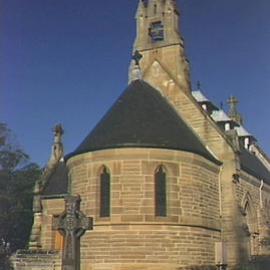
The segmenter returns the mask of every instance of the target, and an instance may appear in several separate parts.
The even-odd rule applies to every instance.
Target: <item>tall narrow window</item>
[[[166,188],[166,174],[163,167],[161,165],[157,170],[155,174],[155,215],[158,216],[165,217],[167,214],[167,207]]]
[[[156,16],[157,12],[157,4],[155,4],[154,7],[154,13]]]
[[[110,215],[110,175],[106,167],[104,167],[100,176],[100,217],[109,217]]]

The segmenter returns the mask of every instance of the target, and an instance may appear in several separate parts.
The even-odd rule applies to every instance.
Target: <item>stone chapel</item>
[[[80,270],[187,270],[234,269],[247,263],[255,257],[270,256],[270,159],[259,146],[255,137],[245,129],[241,116],[237,110],[237,100],[233,96],[228,100],[231,110],[227,113],[208,100],[201,90],[192,91],[189,64],[185,54],[184,44],[179,27],[180,12],[175,0],[140,0],[136,14],[137,32],[129,75],[129,85],[96,126],[74,152],[64,156],[62,142],[63,128],[56,125],[52,156],[42,177],[36,184],[34,192],[34,221],[28,251],[18,251],[11,259],[16,270],[52,269],[60,270],[62,251],[65,246],[63,235],[53,226],[54,219],[60,216],[65,208],[65,198],[69,195],[79,195],[81,199],[81,211],[88,217],[93,217],[93,230],[86,231],[80,242]]]

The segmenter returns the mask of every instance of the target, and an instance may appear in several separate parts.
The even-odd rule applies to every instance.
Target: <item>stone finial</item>
[[[139,0],[139,2],[137,10],[136,17],[144,16],[146,11],[146,2],[143,0]]]
[[[51,157],[49,163],[53,163],[58,162],[64,157],[64,150],[63,146],[62,139],[64,132],[64,130],[61,124],[57,124],[53,129],[54,135],[54,143],[52,147],[52,152]]]
[[[37,181],[34,188],[33,207],[34,221],[29,242],[29,249],[34,250],[41,248],[40,240],[41,234],[42,212],[42,205],[41,198],[40,194],[45,186],[46,183],[49,176],[55,167],[60,161],[63,158],[64,154],[62,139],[64,132],[63,128],[62,128],[61,124],[57,124],[53,129],[54,135],[54,142],[52,148],[52,153],[50,159],[46,168],[43,173],[41,180]]]
[[[132,59],[129,72],[129,84],[133,81],[142,79],[142,73],[140,67],[140,61],[142,58],[143,57],[142,54],[138,53],[140,52],[136,50],[132,57]]]
[[[165,5],[170,8],[178,12],[179,12],[177,5],[176,0],[165,0]]]
[[[237,106],[239,102],[236,97],[232,96],[231,96],[227,102],[228,103],[230,108],[229,109],[229,114],[228,112],[229,117],[237,123],[241,125],[243,125],[243,121],[242,117],[238,111]]]
[[[132,57],[132,58],[135,62],[135,65],[139,66],[140,62],[140,61],[143,57],[142,53],[141,55],[140,52],[137,50],[136,50]]]
[[[59,134],[61,137],[64,133],[64,130],[61,124],[56,124],[54,128],[53,129],[55,133],[55,134]]]

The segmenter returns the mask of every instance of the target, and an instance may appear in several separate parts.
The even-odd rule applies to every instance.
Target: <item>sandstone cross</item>
[[[63,235],[64,239],[64,247],[62,261],[62,270],[80,270],[80,239],[86,230],[93,230],[93,218],[86,217],[80,210],[80,196],[69,196],[65,198],[65,210],[59,217],[54,219],[53,225],[53,229],[59,231]]]
[[[141,54],[140,53],[138,50],[136,50],[132,57],[132,59],[135,61],[135,65],[138,66],[139,66],[140,60],[142,59],[143,55]]]

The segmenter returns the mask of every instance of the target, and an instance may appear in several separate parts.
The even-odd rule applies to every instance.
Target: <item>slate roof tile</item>
[[[67,156],[66,160],[73,156],[98,150],[128,147],[160,148],[185,151],[198,154],[218,164],[220,164],[206,148],[192,130],[188,126],[175,110],[161,94],[157,89],[155,89],[147,83],[141,80],[137,80],[132,82],[111,108],[93,130],[85,139],[74,152]]]
[[[53,196],[67,194],[68,190],[68,170],[64,161],[63,162],[61,161],[53,171],[47,180],[46,185],[42,193],[42,196]]]

